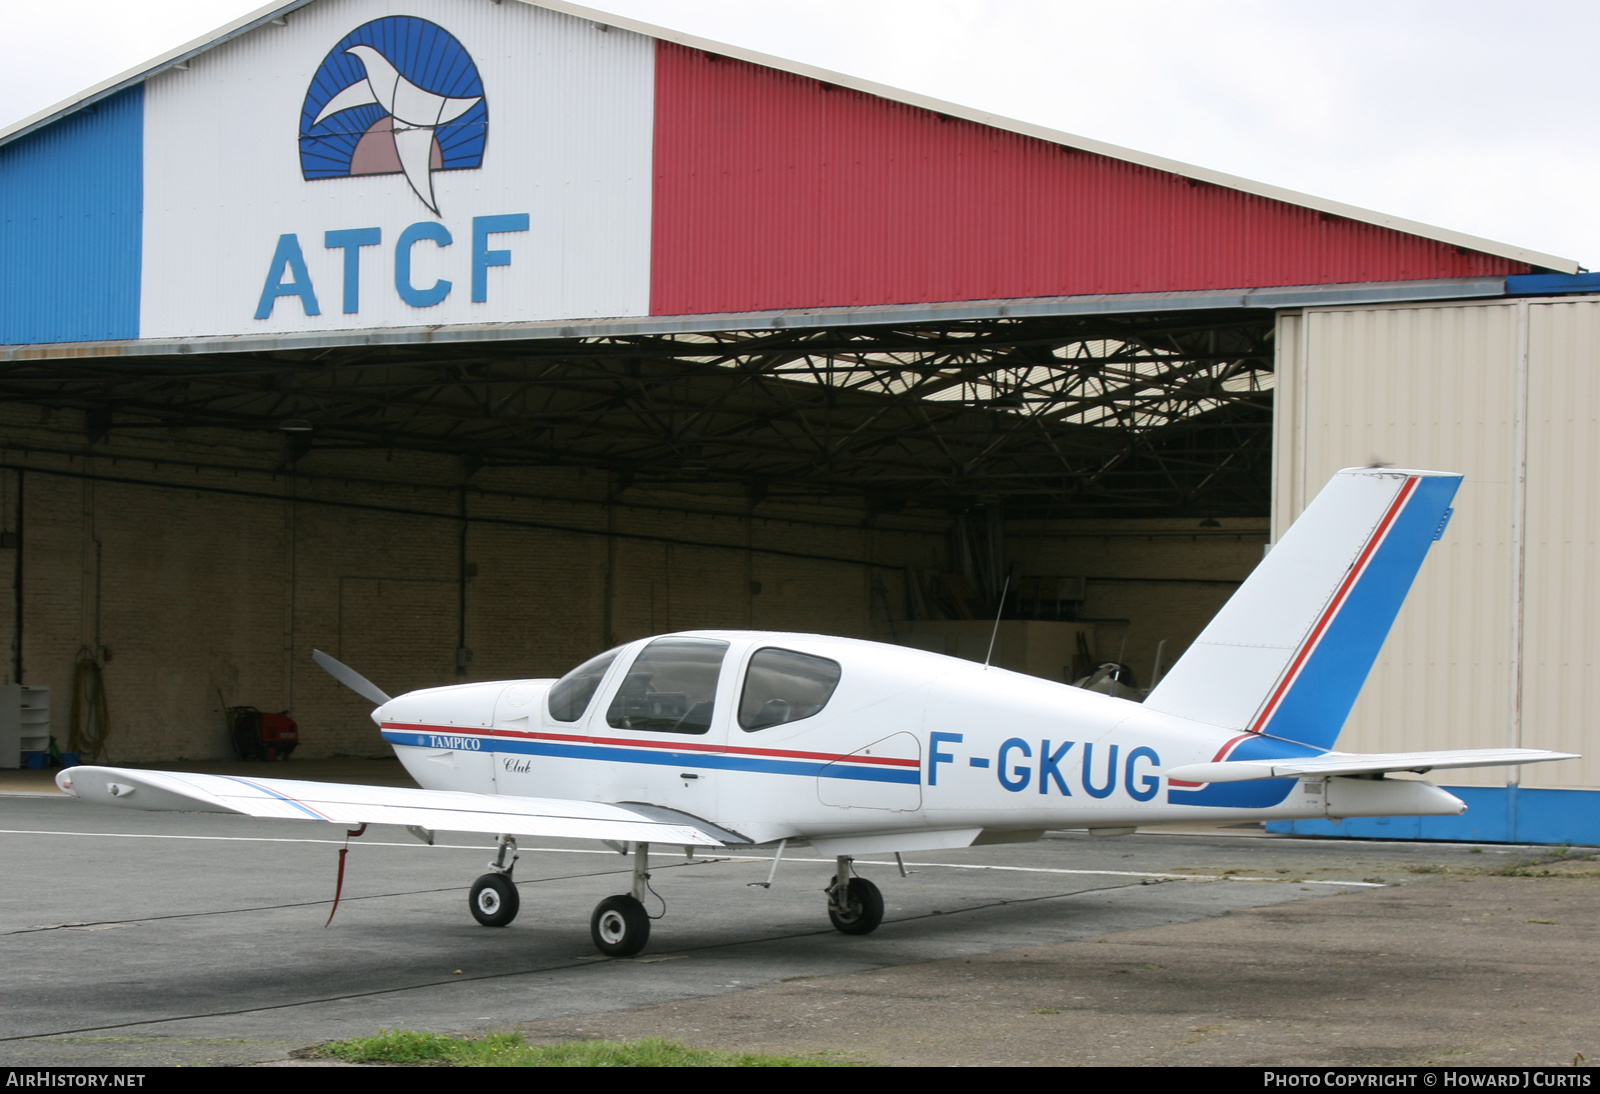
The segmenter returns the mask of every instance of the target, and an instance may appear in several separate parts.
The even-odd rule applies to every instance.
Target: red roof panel
[[[1526,273],[1528,265],[940,114],[774,69],[660,41],[657,49],[651,311],[657,315],[1446,278]]]

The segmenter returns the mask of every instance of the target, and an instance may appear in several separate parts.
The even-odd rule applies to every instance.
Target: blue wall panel
[[[0,344],[11,344],[137,338],[139,333],[143,160],[143,85],[137,85],[0,147]]]
[[[1337,822],[1325,820],[1268,822],[1267,830],[1273,833],[1361,838],[1424,839],[1461,841],[1600,845],[1600,791],[1503,787],[1442,787],[1468,804],[1467,812],[1455,817],[1352,818]]]

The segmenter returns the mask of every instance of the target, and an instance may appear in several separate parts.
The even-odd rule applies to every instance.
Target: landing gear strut
[[[836,860],[836,872],[827,889],[829,918],[836,929],[843,933],[855,935],[869,934],[880,925],[884,914],[883,898],[877,886],[865,878],[850,876],[853,860],[850,856],[838,856]]]
[[[648,890],[648,867],[649,843],[635,843],[633,847],[633,883],[631,893],[608,897],[597,905],[591,917],[591,937],[599,952],[611,957],[631,956],[641,951],[649,940],[650,922],[642,901]]]
[[[510,836],[502,836],[498,845],[496,858],[488,864],[493,872],[481,876],[473,883],[469,895],[469,906],[473,916],[483,926],[502,927],[510,924],[518,914],[520,903],[518,890],[510,877],[517,857],[515,840]]]

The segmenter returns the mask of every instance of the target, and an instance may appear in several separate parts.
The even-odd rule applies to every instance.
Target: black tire
[[[479,877],[472,885],[469,896],[469,906],[473,916],[481,925],[492,927],[502,927],[510,924],[518,914],[520,902],[517,888],[507,875],[492,873]]]
[[[614,895],[600,902],[596,907],[591,918],[591,938],[601,953],[611,957],[631,956],[641,951],[649,940],[650,920],[642,904],[630,895]]]
[[[884,902],[880,891],[875,884],[865,878],[855,877],[849,880],[844,909],[835,908],[830,900],[829,917],[834,927],[843,934],[862,935],[871,933],[881,924],[884,913]],[[836,878],[830,882],[830,887],[837,882]]]

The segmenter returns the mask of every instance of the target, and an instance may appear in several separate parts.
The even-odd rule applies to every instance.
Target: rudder
[[[1324,749],[1332,747],[1432,542],[1441,536],[1461,475],[1428,471],[1358,468],[1338,472],[1147,698],[1146,707],[1243,733],[1267,734]]]

